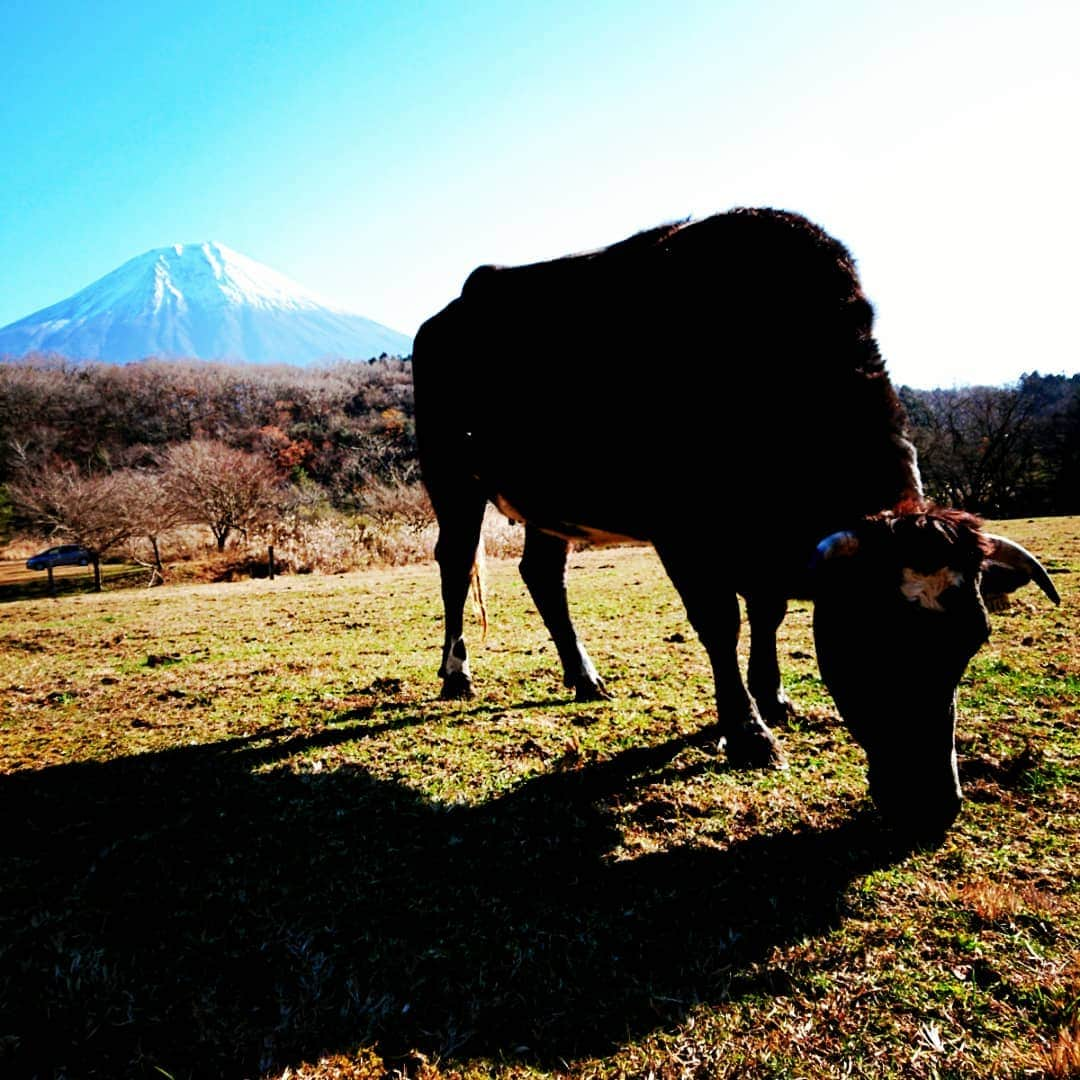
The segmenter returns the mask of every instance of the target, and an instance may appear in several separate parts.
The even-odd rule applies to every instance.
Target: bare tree
[[[161,554],[161,539],[168,531],[185,522],[186,512],[170,491],[162,472],[145,469],[126,469],[114,474],[117,481],[120,508],[130,527],[131,557],[151,570],[150,587],[164,580],[164,570]],[[144,540],[150,547],[150,559],[140,556],[140,542]]]
[[[83,475],[71,466],[40,466],[35,468],[28,465],[20,471],[19,479],[7,487],[14,503],[38,525],[47,529],[54,535],[86,548],[93,566],[95,591],[101,591],[100,557],[129,537],[132,527],[124,508],[119,474],[104,474]]]
[[[932,496],[951,505],[999,517],[1022,501],[1023,488],[1032,481],[1033,462],[1036,456],[1035,424],[1030,400],[1014,388],[972,387],[956,390],[938,390],[919,395],[908,404],[925,485]]]
[[[374,480],[362,489],[364,513],[378,523],[385,526],[395,522],[400,523],[412,532],[418,534],[435,522],[435,513],[426,490],[420,482],[409,483],[396,479],[391,481]]]
[[[223,551],[227,540],[233,532],[244,534],[261,525],[275,514],[279,504],[282,482],[273,465],[261,456],[233,448],[221,441],[198,439],[168,447],[164,457],[163,483],[172,503],[188,522],[208,525],[213,534],[219,551]]]

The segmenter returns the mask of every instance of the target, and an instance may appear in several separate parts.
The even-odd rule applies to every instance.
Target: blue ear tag
[[[852,531],[839,531],[824,538],[816,547],[815,552],[810,562],[809,569],[814,570],[824,561],[831,558],[852,555],[858,546],[858,539]]]

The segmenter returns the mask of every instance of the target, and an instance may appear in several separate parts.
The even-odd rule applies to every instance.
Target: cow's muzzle
[[[958,816],[962,803],[962,794],[954,764],[948,773],[932,780],[921,774],[898,775],[895,771],[869,768],[869,789],[874,803],[886,824],[902,838],[920,846],[937,846],[943,841],[945,834]]]

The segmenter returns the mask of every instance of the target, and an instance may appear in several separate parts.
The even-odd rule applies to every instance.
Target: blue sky
[[[1075,0],[836,2],[580,3],[437,2],[158,4],[0,0],[0,326],[65,297],[137,254],[171,243],[217,240],[380,322],[409,333],[451,298],[476,263],[530,261],[608,243],[652,224],[744,204],[783,206],[809,215],[850,246],[878,312],[878,335],[895,380],[921,386],[1011,382],[1026,370],[1080,372],[1076,336],[1080,170],[1080,7]]]

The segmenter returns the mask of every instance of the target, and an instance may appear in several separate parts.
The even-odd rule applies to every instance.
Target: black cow
[[[557,647],[568,684],[581,700],[606,696],[602,679],[576,635],[567,608],[565,569],[569,540],[630,538],[651,541],[681,596],[714,668],[719,726],[732,765],[779,766],[782,756],[767,724],[787,711],[776,655],[776,633],[790,597],[814,598],[816,644],[821,672],[849,729],[868,754],[870,792],[885,817],[919,835],[939,833],[955,819],[961,799],[954,752],[954,698],[958,679],[990,631],[982,595],[1035,581],[1055,603],[1059,599],[1041,564],[1019,546],[981,531],[976,518],[926,504],[903,413],[872,334],[873,314],[846,248],[800,215],[765,209],[741,209],[695,222],[664,226],[595,252],[514,268],[481,267],[468,278],[460,297],[422,326],[415,340],[414,369],[419,459],[441,528],[437,548],[446,621],[441,669],[444,698],[472,693],[462,619],[487,500],[526,524],[522,575]],[[735,655],[740,622],[737,593],[746,599],[751,635],[747,691]]]

